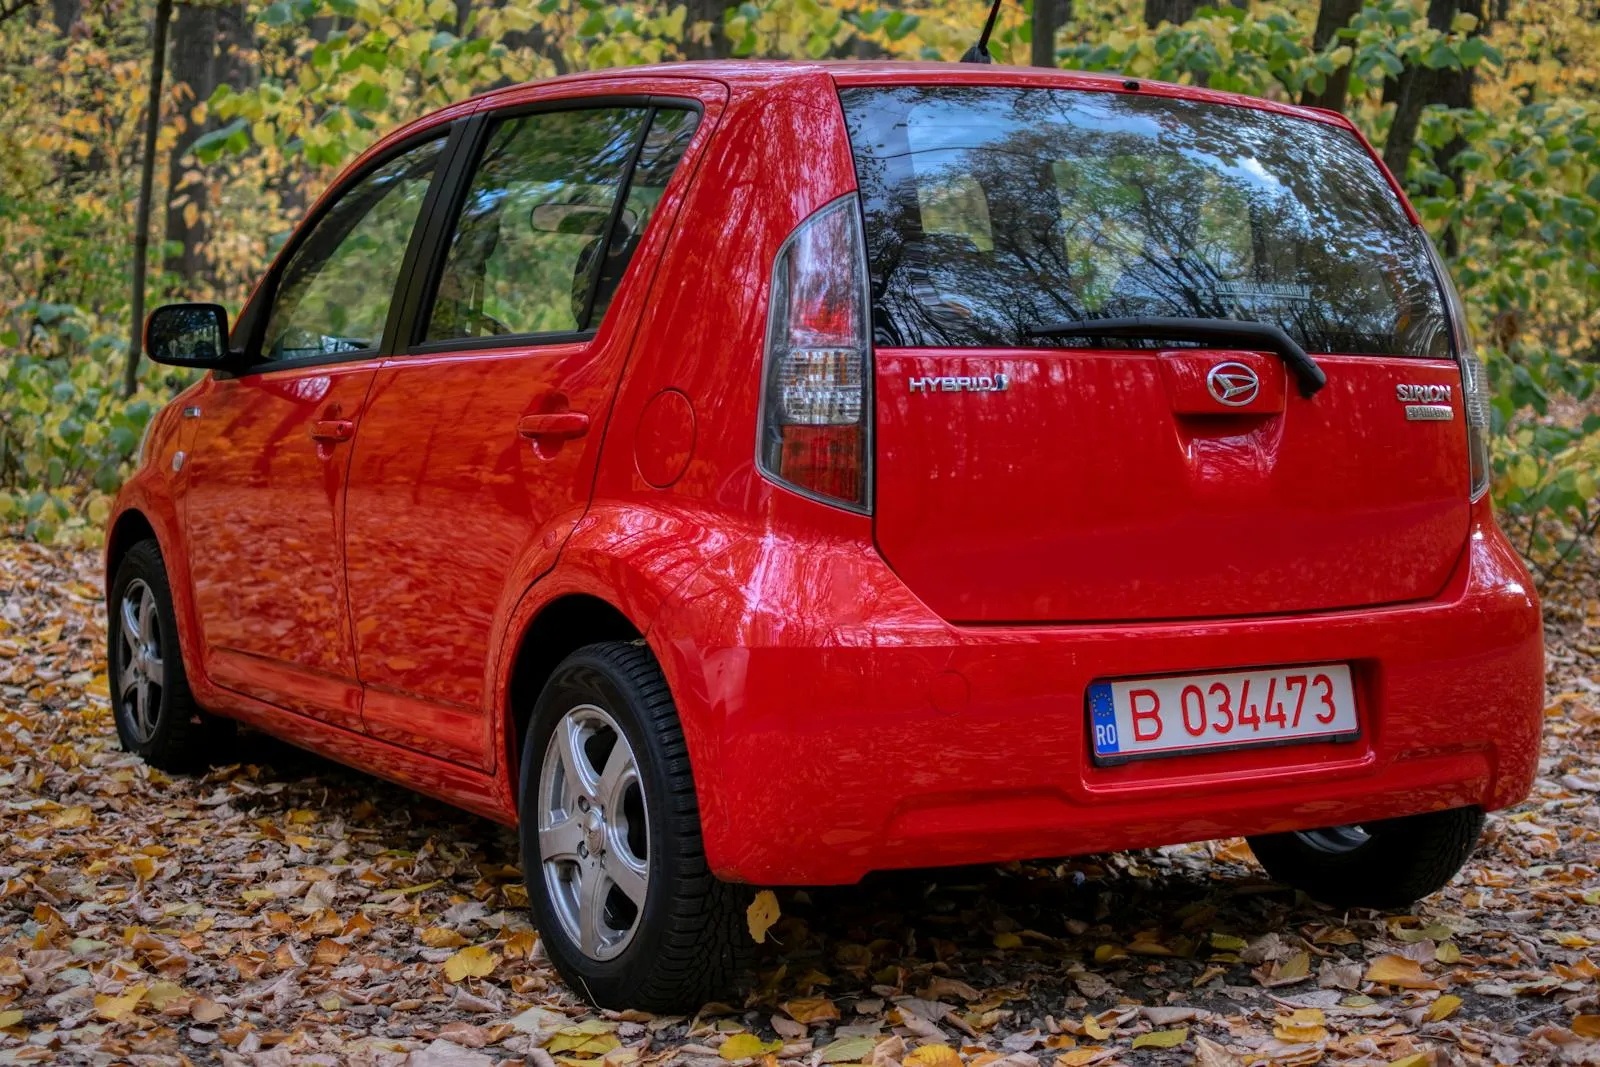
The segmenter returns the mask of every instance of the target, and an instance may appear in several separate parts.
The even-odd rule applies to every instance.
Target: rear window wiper
[[[1228,319],[1168,317],[1135,317],[1065,321],[1024,328],[1022,332],[1028,337],[1106,337],[1149,340],[1197,341],[1220,341],[1261,346],[1276,353],[1296,375],[1302,396],[1310,398],[1327,383],[1325,372],[1282,328],[1272,324]]]

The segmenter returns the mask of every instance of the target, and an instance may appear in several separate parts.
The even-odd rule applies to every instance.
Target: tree
[[[1070,17],[1071,0],[1033,0],[1031,44],[1031,62],[1034,66],[1054,68],[1057,64],[1055,52],[1055,40],[1057,32]]]
[[[1473,69],[1464,65],[1430,68],[1419,62],[1407,64],[1394,86],[1395,109],[1383,154],[1384,161],[1397,176],[1404,180],[1423,110],[1430,105],[1471,108]],[[1476,19],[1475,32],[1483,27],[1483,0],[1430,0],[1427,17],[1430,28],[1441,33],[1449,32],[1458,14],[1466,14]]]
[[[131,398],[137,388],[137,369],[141,351],[150,222],[153,191],[155,157],[161,120],[161,100],[168,29],[172,8],[172,0],[157,0],[151,50],[151,66],[135,231],[130,334],[123,384],[125,394]]]
[[[1200,0],[1145,0],[1144,9],[1144,17],[1146,25],[1151,28],[1156,28],[1164,21],[1176,25],[1180,25],[1191,20],[1200,6]]]
[[[178,5],[172,25],[171,76],[173,95],[185,112],[192,113],[196,104],[207,101],[222,83],[241,90],[249,79],[249,70],[240,53],[250,39],[244,3],[229,2],[215,5],[188,3]],[[193,283],[202,273],[206,264],[208,190],[189,151],[198,139],[221,124],[209,114],[200,124],[178,119],[179,138],[169,158],[165,226],[166,268]]]
[[[696,34],[687,34],[681,45],[686,59],[704,59],[725,58],[731,54],[724,23],[724,17],[728,4],[723,0],[687,0],[685,26],[693,31],[703,26],[707,28],[703,38]]]
[[[1313,36],[1313,50],[1320,53],[1330,48],[1338,38],[1339,31],[1347,27],[1362,7],[1363,0],[1322,0]],[[1348,60],[1328,75],[1320,92],[1308,88],[1302,93],[1301,104],[1320,107],[1341,112],[1345,110],[1351,70]]]

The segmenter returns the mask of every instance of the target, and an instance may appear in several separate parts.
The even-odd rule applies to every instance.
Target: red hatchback
[[[848,883],[875,869],[998,861],[1246,835],[1270,873],[1334,904],[1401,906],[1444,885],[1471,851],[1484,815],[1527,794],[1539,751],[1543,656],[1536,594],[1487,503],[1486,388],[1451,284],[1398,186],[1342,116],[1196,89],[1066,73],[977,66],[712,63],[584,74],[482,95],[396,131],[349,168],[290,240],[232,329],[215,305],[165,306],[147,324],[151,358],[212,371],[158,415],[113,517],[106,558],[117,725],[125,746],[162,766],[199,760],[231,718],[522,829],[524,871],[548,953],[573,985],[606,1006],[695,1005],[730,980],[742,957],[744,885]]]

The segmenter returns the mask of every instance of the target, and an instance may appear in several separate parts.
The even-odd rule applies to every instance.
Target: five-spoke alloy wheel
[[[566,935],[578,943],[583,954],[598,960],[610,959],[626,949],[637,928],[649,885],[649,832],[637,760],[625,735],[608,713],[594,704],[581,704],[564,713],[548,743],[540,779],[538,804],[540,853],[546,889]]]
[[[127,719],[130,731],[139,742],[147,742],[155,735],[165,682],[162,636],[154,592],[143,579],[135,578],[123,590],[116,616],[117,621],[115,659],[119,667],[116,684],[119,713]]]
[[[519,795],[523,868],[532,907],[545,949],[568,985],[604,1008],[691,1011],[726,991],[744,971],[752,945],[743,921],[748,890],[719,881],[709,871],[703,849],[697,798],[682,730],[660,666],[642,642],[611,642],[579,648],[554,670],[534,707],[522,750]]]

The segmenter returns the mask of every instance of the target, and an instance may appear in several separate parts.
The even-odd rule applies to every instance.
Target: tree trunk
[[[691,29],[698,24],[709,24],[709,35],[703,40],[687,36],[683,43],[683,51],[687,59],[704,59],[727,58],[731,53],[731,48],[725,32],[724,17],[728,5],[725,0],[687,0],[685,26]]]
[[[135,232],[130,337],[124,375],[124,393],[130,397],[136,392],[138,363],[141,352],[145,289],[155,157],[161,118],[161,100],[168,26],[172,9],[172,0],[157,0],[151,52],[151,68]]]
[[[1055,51],[1057,31],[1071,18],[1071,0],[1033,0],[1032,25],[1031,65],[1052,68],[1057,66]]]
[[[1146,25],[1151,28],[1156,28],[1164,21],[1179,25],[1192,19],[1200,4],[1200,0],[1145,0],[1144,13]]]
[[[1313,50],[1320,53],[1335,45],[1339,31],[1347,27],[1362,6],[1362,0],[1322,0],[1313,37]],[[1346,104],[1350,74],[1350,64],[1345,64],[1327,76],[1322,92],[1313,92],[1308,88],[1302,95],[1301,104],[1343,112]]]
[[[174,94],[186,110],[207,99],[222,83],[243,89],[251,74],[240,55],[249,42],[247,13],[242,2],[214,6],[179,4],[172,26],[172,82]],[[199,137],[218,127],[217,120],[208,116],[204,122],[183,128],[169,160],[165,233],[168,250],[165,266],[191,282],[201,276],[207,265],[206,255],[208,191],[203,182],[191,176],[194,162],[188,151]]]
[[[1410,157],[1414,147],[1422,112],[1428,105],[1439,104],[1455,107],[1469,107],[1471,103],[1473,74],[1471,69],[1435,70],[1414,66],[1406,69],[1397,80],[1394,93],[1395,110],[1383,153],[1384,161],[1399,180],[1404,181]],[[1483,24],[1483,0],[1430,0],[1428,8],[1429,26],[1441,32],[1447,32],[1456,13],[1461,12],[1477,15],[1480,29]],[[1461,149],[1457,147],[1442,154],[1451,159]]]

